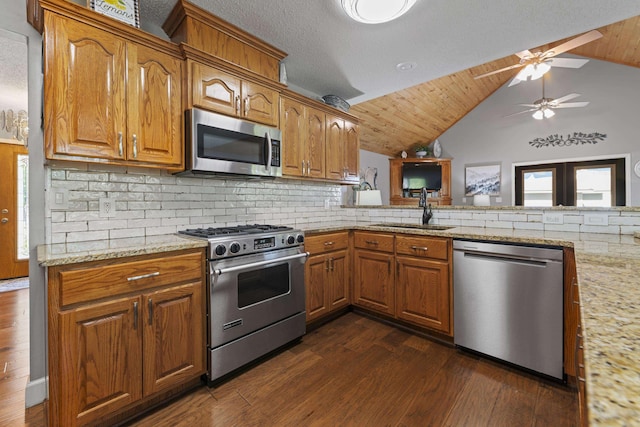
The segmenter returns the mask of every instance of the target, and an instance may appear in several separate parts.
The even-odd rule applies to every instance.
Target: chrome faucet
[[[427,202],[428,194],[427,189],[423,187],[421,191],[419,202],[419,206],[421,207],[425,207],[427,206]]]
[[[432,210],[431,208],[431,204],[428,204],[428,206],[424,206],[422,218],[422,225],[428,225],[429,222],[433,216]]]

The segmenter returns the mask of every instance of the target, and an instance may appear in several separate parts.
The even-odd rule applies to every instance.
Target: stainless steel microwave
[[[282,177],[281,156],[281,133],[279,129],[194,108],[186,111],[186,149],[185,174],[206,174],[239,175],[255,177]]]

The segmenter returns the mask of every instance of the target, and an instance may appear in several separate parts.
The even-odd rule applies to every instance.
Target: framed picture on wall
[[[140,29],[139,14],[139,5],[138,0],[88,0],[88,6],[93,10],[99,13],[113,18],[126,23]]]
[[[501,164],[480,164],[478,165],[465,165],[465,196],[472,196],[480,194],[495,196],[500,195],[501,175]]]

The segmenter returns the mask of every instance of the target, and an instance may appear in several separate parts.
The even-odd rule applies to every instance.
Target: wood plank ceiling
[[[360,133],[361,149],[395,157],[403,150],[411,152],[417,144],[432,142],[515,75],[519,69],[476,80],[472,77],[481,74],[517,63],[518,59],[514,54],[506,57],[446,76],[353,106],[350,112],[360,118]],[[598,29],[604,37],[568,52],[577,55],[636,67],[640,67],[640,15]],[[543,51],[571,39],[569,38],[529,50],[534,51]]]

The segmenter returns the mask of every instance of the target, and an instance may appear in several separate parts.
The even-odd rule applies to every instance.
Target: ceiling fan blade
[[[527,50],[523,50],[523,51],[515,53],[519,58],[528,58],[533,56],[533,54],[531,51]]]
[[[580,96],[580,94],[574,93],[572,93],[559,98],[553,100],[552,102],[555,104],[559,104],[572,99],[576,98]]]
[[[575,38],[555,47],[544,52],[542,56],[548,58],[550,58],[573,49],[587,43],[602,37],[602,35],[598,30],[593,30],[589,32]]]
[[[509,117],[521,114],[530,112],[538,110],[536,109],[538,108],[533,108],[531,109],[530,109],[522,111],[507,115],[502,117]]]
[[[531,107],[537,108],[538,106],[534,104],[516,104],[520,106]]]
[[[579,68],[588,62],[588,59],[560,58],[553,58],[546,61],[549,65],[557,67],[572,68]]]
[[[590,103],[588,102],[576,102],[572,103],[565,103],[554,106],[552,107],[555,108],[569,108],[584,107],[588,105]]]
[[[474,79],[477,79],[485,77],[496,74],[502,72],[521,67],[524,65],[520,64],[516,64],[511,66],[510,66],[497,70],[495,70],[491,72],[476,76],[474,76]]]

